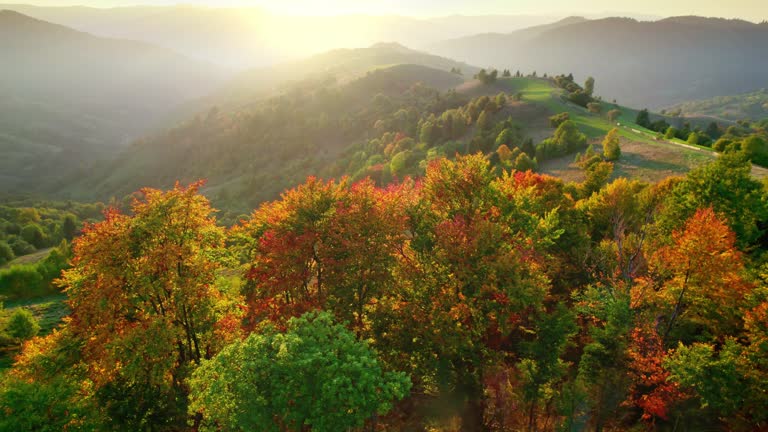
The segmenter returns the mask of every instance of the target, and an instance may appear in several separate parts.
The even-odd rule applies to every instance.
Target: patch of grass
[[[39,336],[44,336],[49,334],[61,324],[63,320],[70,312],[69,306],[65,303],[66,295],[62,294],[59,294],[40,298],[13,301],[5,303],[5,315],[10,316],[16,308],[24,308],[29,310],[38,321],[40,328]],[[14,357],[18,354],[19,347],[7,347],[0,351],[0,378],[2,378],[3,373],[12,366]]]
[[[45,248],[47,249],[42,249],[30,254],[18,257],[2,266],[0,268],[8,268],[15,265],[19,265],[34,264],[46,258],[53,248]]]
[[[40,335],[45,335],[49,334],[62,322],[63,318],[69,314],[70,310],[65,301],[67,298],[65,294],[58,294],[36,299],[31,299],[7,302],[5,305],[6,313],[12,313],[13,309],[21,307],[29,310],[39,322],[41,328]]]

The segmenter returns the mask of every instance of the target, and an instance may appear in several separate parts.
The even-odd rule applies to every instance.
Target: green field
[[[599,143],[611,128],[618,127],[622,142],[622,157],[615,165],[614,177],[628,177],[650,182],[654,182],[673,175],[681,175],[693,168],[714,159],[716,155],[709,147],[693,146],[679,140],[669,141],[657,138],[657,134],[634,123],[638,110],[622,106],[618,106],[622,113],[616,124],[611,123],[604,114],[600,115],[591,113],[584,108],[565,101],[561,98],[562,90],[554,87],[549,80],[538,78],[504,78],[491,85],[482,86],[477,82],[469,82],[459,88],[460,92],[475,97],[483,94],[492,95],[502,91],[511,95],[521,93],[523,103],[542,106],[552,115],[567,111],[580,130],[588,137],[598,151],[601,150]],[[583,171],[573,163],[573,154],[563,158],[548,161],[542,164],[542,171],[568,180],[577,181],[583,179]],[[523,116],[519,119],[526,127],[526,131],[536,141],[552,134],[553,130],[539,119]],[[605,112],[612,109],[614,104],[603,103]],[[756,167],[756,175],[762,176],[764,170]],[[513,112],[513,118],[518,119]]]

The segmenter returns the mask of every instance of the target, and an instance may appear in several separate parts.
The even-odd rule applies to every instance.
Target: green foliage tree
[[[474,77],[481,81],[485,85],[489,85],[494,83],[497,79],[498,75],[498,71],[494,69],[494,70],[489,73],[486,69],[481,69],[479,73]]]
[[[390,171],[393,176],[401,177],[405,174],[411,154],[410,151],[402,151],[393,156],[390,162]]]
[[[595,79],[591,76],[587,78],[585,82],[584,91],[588,96],[592,97],[594,92],[595,84]]]
[[[741,348],[730,338],[716,356],[713,345],[707,344],[695,344],[691,346],[679,345],[672,356],[668,357],[665,361],[665,366],[671,370],[670,380],[694,391],[700,399],[702,409],[710,408],[715,410],[722,416],[733,416],[739,409],[743,400],[746,382],[739,369],[740,356]]]
[[[358,341],[354,334],[341,325],[333,323],[330,314],[312,312],[289,321],[284,334],[269,326],[242,341],[233,343],[212,359],[204,362],[192,375],[190,412],[202,415],[202,430],[267,431],[339,431],[362,427],[375,414],[386,414],[395,402],[407,395],[411,386],[409,378],[404,373],[384,372],[375,353],[365,342]]]
[[[16,257],[11,247],[4,241],[0,241],[0,266],[1,266],[11,261]]]
[[[555,128],[559,127],[561,124],[570,119],[570,114],[567,112],[563,112],[556,115],[550,117],[549,120],[550,127]]]
[[[429,145],[433,144],[435,140],[435,126],[431,121],[426,121],[421,126],[419,134],[419,138],[420,142],[425,143]]]
[[[514,162],[513,167],[515,170],[520,171],[536,170],[537,168],[535,161],[530,158],[527,153],[522,153],[518,155]]]
[[[613,164],[609,162],[600,162],[590,165],[587,169],[585,181],[581,184],[581,193],[582,197],[588,198],[594,193],[598,191],[607,184],[613,172]]]
[[[722,133],[719,126],[716,122],[710,122],[710,123],[706,129],[705,132],[710,139],[714,141],[718,140],[722,135]]]
[[[620,142],[619,131],[616,127],[607,134],[602,143],[603,147],[603,153],[606,160],[611,161],[615,161],[619,159],[621,155]]]
[[[477,123],[478,128],[482,131],[486,131],[490,129],[492,125],[492,119],[488,112],[484,110],[484,112],[483,110],[478,118]]]
[[[15,339],[18,343],[30,339],[38,334],[41,329],[37,320],[30,311],[24,308],[17,308],[11,316],[6,325],[5,330],[9,336]]]
[[[768,143],[766,139],[756,134],[753,134],[743,140],[741,144],[741,150],[746,156],[748,158],[755,163],[764,166],[768,166]]]
[[[21,234],[23,239],[28,243],[39,249],[45,246],[46,237],[44,232],[42,228],[36,223],[29,223],[22,229]]]
[[[670,126],[667,130],[666,130],[664,138],[670,140],[676,138],[676,137],[679,132],[675,127]]]
[[[700,208],[710,206],[719,214],[725,215],[729,226],[736,234],[738,244],[742,247],[752,244],[760,238],[764,231],[764,221],[768,220],[768,209],[765,205],[765,190],[762,184],[751,176],[751,163],[740,153],[725,153],[711,163],[692,170],[683,181],[676,184],[665,198],[662,212],[657,216],[657,222],[666,233],[670,233],[691,217]]]
[[[72,214],[67,214],[64,218],[62,222],[62,233],[67,241],[71,241],[77,233],[78,229],[78,224],[76,216]]]
[[[650,117],[648,109],[644,109],[640,111],[639,111],[635,121],[635,123],[642,127],[649,128],[650,128],[651,124]]]

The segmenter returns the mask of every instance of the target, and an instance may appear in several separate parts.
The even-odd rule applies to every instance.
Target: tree
[[[693,132],[688,136],[687,143],[693,145],[698,145],[700,140],[700,136],[697,132]]]
[[[435,126],[431,121],[426,121],[420,126],[419,135],[419,142],[425,143],[429,145],[433,144],[435,137]]]
[[[62,232],[66,240],[70,241],[74,238],[78,231],[77,222],[75,215],[71,214],[67,214],[64,218],[62,222]]]
[[[677,183],[664,200],[662,211],[657,218],[657,223],[667,235],[678,228],[701,208],[712,207],[716,214],[724,216],[727,224],[736,234],[737,244],[742,248],[757,241],[764,231],[763,221],[768,220],[768,208],[764,205],[765,187],[751,175],[751,166],[748,160],[738,153],[725,153],[712,162],[691,171],[682,182]]]
[[[45,235],[42,228],[36,223],[31,223],[24,226],[21,232],[21,235],[24,240],[38,249],[45,247]]]
[[[603,147],[603,153],[606,160],[610,161],[614,161],[619,159],[621,155],[620,142],[619,131],[616,127],[607,134],[602,143]]]
[[[494,69],[490,74],[486,69],[481,69],[479,73],[474,77],[479,80],[484,84],[488,85],[496,82],[498,75],[498,71]]]
[[[722,135],[722,133],[719,126],[716,122],[712,121],[714,122],[710,122],[705,132],[710,138],[714,141],[718,140]]]
[[[351,185],[345,181],[324,183],[316,179],[309,179],[305,184],[286,192],[281,200],[263,205],[236,232],[244,246],[249,267],[245,276],[249,283],[245,292],[249,308],[247,319],[251,326],[267,319],[281,326],[286,320],[316,308],[322,308],[335,312],[338,319],[352,323],[357,331],[362,331],[370,303],[379,297],[393,282],[392,269],[397,251],[404,247],[406,235],[405,212],[402,207],[407,195],[406,189],[380,190],[369,179]]]
[[[570,120],[567,120],[559,125],[553,137],[554,142],[562,148],[566,154],[571,153],[583,148],[587,146],[587,139],[585,135],[579,131],[574,122]]]
[[[596,114],[600,114],[602,111],[602,104],[598,102],[591,102],[587,104],[587,109],[592,113]]]
[[[189,412],[203,416],[202,430],[267,431],[339,431],[362,427],[375,414],[386,414],[395,402],[408,394],[411,384],[406,374],[384,371],[374,351],[364,342],[358,341],[353,333],[333,322],[330,313],[313,312],[290,320],[284,333],[268,327],[228,346],[212,359],[204,362],[194,373],[190,381],[192,401]]]
[[[404,175],[408,167],[408,163],[410,158],[411,152],[409,151],[401,151],[392,157],[390,164],[390,170],[393,176],[400,177]]]
[[[398,283],[393,285],[390,297],[381,300],[374,331],[377,347],[401,367],[409,367],[415,376],[436,377],[438,392],[456,401],[455,410],[460,414],[464,431],[482,427],[485,400],[483,378],[496,361],[503,358],[503,347],[525,336],[519,324],[540,309],[550,283],[534,249],[542,253],[561,233],[555,215],[540,208],[551,201],[540,190],[550,184],[545,177],[523,172],[508,173],[498,180],[483,155],[460,157],[455,161],[441,159],[429,166],[419,194],[420,198],[410,210],[409,232],[413,234],[396,270]]]
[[[11,316],[6,325],[5,331],[19,343],[26,340],[30,339],[38,334],[40,327],[37,320],[30,311],[24,308],[17,308]]]
[[[590,97],[592,97],[594,92],[595,80],[594,78],[590,76],[586,79],[584,88],[584,92]]]
[[[68,327],[74,337],[82,341],[82,355],[97,397],[114,422],[127,429],[135,429],[148,423],[185,424],[186,379],[192,366],[213,355],[230,339],[238,336],[237,299],[218,289],[217,283],[224,243],[224,230],[215,223],[208,200],[197,192],[203,183],[199,182],[186,187],[178,186],[168,192],[144,188],[131,205],[132,217],[113,210],[106,213],[104,221],[86,226],[81,236],[75,240],[72,268],[64,272],[59,284],[66,289],[72,311]]]
[[[611,123],[615,123],[620,117],[622,113],[619,109],[613,109],[609,111],[608,110],[607,115],[608,119]]]
[[[570,119],[570,114],[567,112],[563,112],[556,115],[549,117],[549,119],[550,127],[555,128],[559,127],[561,124]]]
[[[495,98],[495,102],[497,107],[500,109],[507,105],[507,99],[506,95],[502,92],[500,92]]]
[[[584,388],[589,404],[587,411],[591,413],[592,423],[596,431],[603,430],[604,425],[614,416],[621,403],[628,397],[631,383],[627,371],[630,360],[627,350],[631,342],[630,334],[633,321],[629,295],[625,286],[620,284],[605,286],[590,286],[576,297],[577,301],[576,309],[584,320],[592,323],[588,330],[590,339],[585,345],[578,367],[577,384]]]
[[[14,253],[11,247],[4,241],[0,241],[0,266],[1,266],[13,260],[15,257]]]
[[[731,334],[739,327],[739,307],[749,287],[742,277],[743,267],[741,254],[735,247],[736,236],[711,208],[699,209],[685,224],[683,228],[672,233],[672,244],[660,248],[649,261],[650,274],[658,276],[661,280],[651,280],[636,287],[638,303],[650,307],[662,327],[660,331],[661,340],[666,343],[672,340],[683,340],[689,342],[693,339],[709,339],[716,335]]]
[[[598,162],[591,165],[587,169],[586,178],[581,187],[581,195],[586,198],[590,197],[594,193],[598,191],[609,182],[608,181],[613,172],[613,164],[609,162]]]
[[[502,144],[497,148],[496,152],[502,162],[509,162],[512,156],[512,152],[506,144]]]
[[[640,111],[639,110],[635,123],[642,127],[649,128],[650,128],[651,124],[650,117],[648,109],[644,109]]]
[[[526,153],[522,153],[514,160],[513,168],[518,171],[523,171],[536,170],[537,166],[534,160],[532,160]]]
[[[484,112],[483,110],[478,118],[477,123],[478,128],[482,131],[485,131],[489,129],[492,125],[492,119],[488,112],[484,110]]]
[[[670,126],[666,131],[664,136],[666,140],[671,140],[675,138],[679,132],[675,127]]]
[[[667,420],[670,410],[675,403],[685,398],[684,394],[677,383],[669,380],[671,373],[665,366],[665,360],[667,356],[662,339],[654,329],[640,328],[635,328],[632,332],[628,353],[629,361],[629,373],[632,380],[629,397],[627,403],[642,409],[642,420],[652,423],[657,419]]]

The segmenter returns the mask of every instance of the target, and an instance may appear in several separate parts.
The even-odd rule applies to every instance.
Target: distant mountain
[[[168,50],[137,42],[101,38],[29,17],[12,11],[0,11],[0,57],[4,60],[0,69],[0,154],[1,190],[31,188],[56,182],[59,177],[98,158],[108,156],[116,148],[142,134],[180,103],[207,93],[224,78],[220,70],[210,64],[190,59]]]
[[[665,112],[674,113],[679,113],[683,116],[687,117],[694,116],[704,116],[733,121],[740,120],[757,120],[768,119],[768,88],[764,88],[757,91],[743,94],[713,97],[709,99],[690,101],[682,103],[666,108]]]
[[[104,37],[137,40],[168,48],[188,56],[213,62],[233,69],[266,66],[342,47],[348,48],[365,47],[378,42],[391,41],[414,47],[423,47],[441,40],[485,32],[508,32],[557,20],[556,16],[511,15],[455,16],[425,19],[397,16],[374,16],[354,15],[319,17],[285,16],[274,15],[257,8],[213,8],[189,6],[100,8],[80,7],[43,7],[27,5],[9,4],[0,7]]]
[[[597,20],[569,19],[551,25],[541,26],[504,34],[482,34],[464,38],[448,40],[431,46],[430,52],[479,65],[532,72],[556,74],[572,72],[580,80],[593,75],[597,82],[597,93],[627,105],[661,107],[688,100],[745,92],[768,86],[768,56],[764,55],[768,42],[768,23],[756,24],[745,21],[695,17],[674,17],[651,22],[644,22],[626,18],[610,18]]]
[[[198,111],[215,105],[225,108],[238,108],[291,88],[302,82],[331,81],[342,84],[361,77],[375,69],[397,65],[420,66],[445,73],[433,77],[423,73],[421,79],[412,81],[422,81],[437,89],[445,87],[436,81],[453,69],[459,69],[464,77],[470,78],[479,71],[477,67],[442,57],[411,49],[397,43],[378,43],[366,48],[338,49],[299,60],[288,62],[265,68],[255,68],[241,73],[210,96],[197,101],[187,109],[188,115],[191,111]]]

